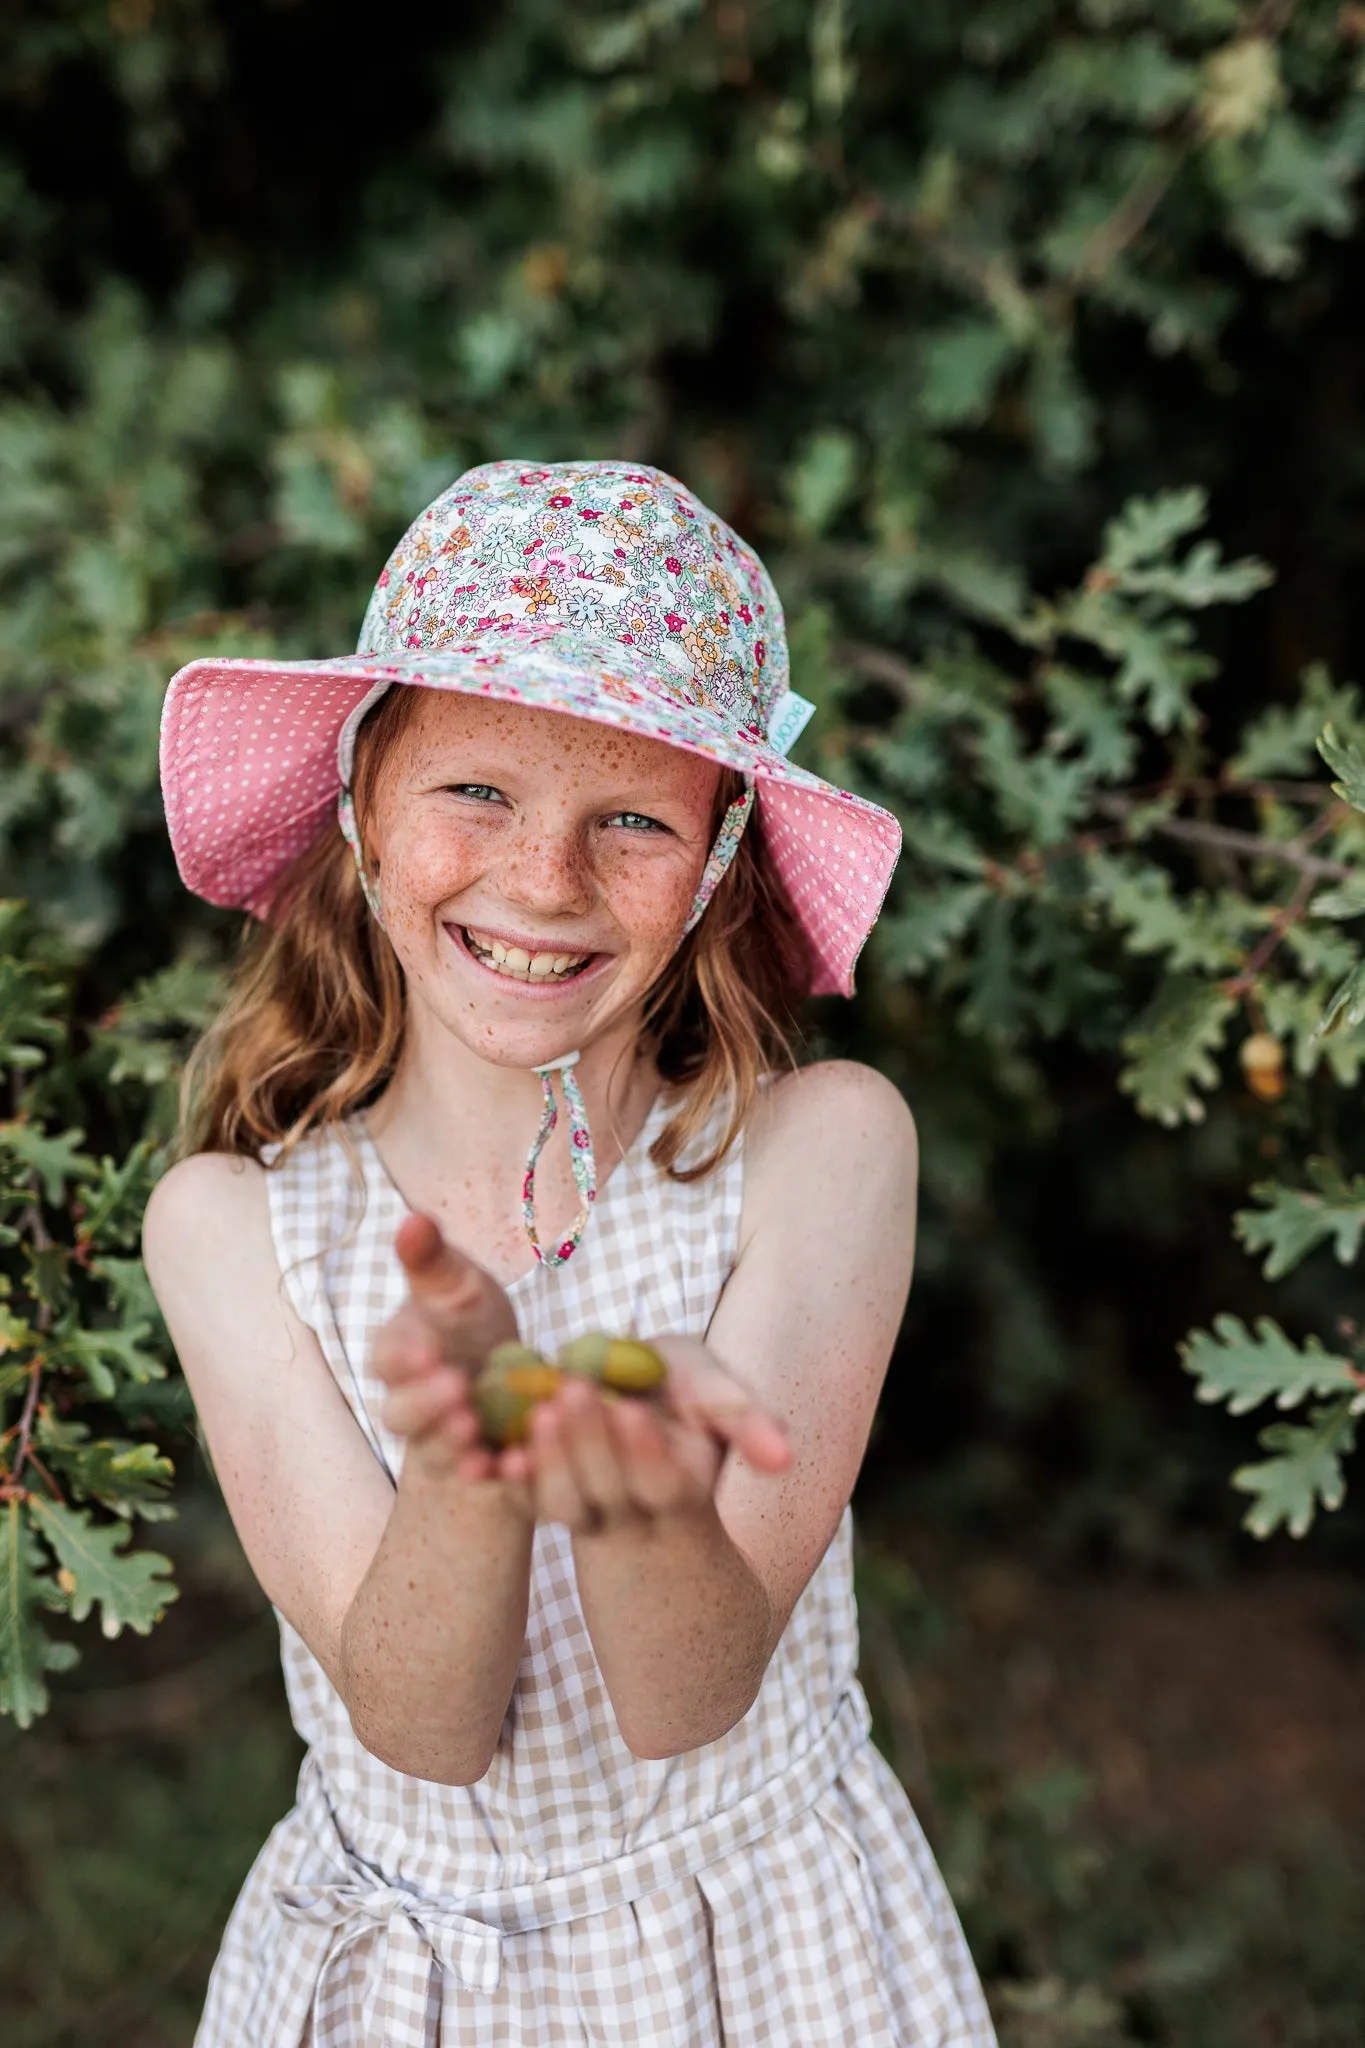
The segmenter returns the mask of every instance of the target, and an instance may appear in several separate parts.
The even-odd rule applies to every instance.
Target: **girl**
[[[187,886],[266,923],[189,1075],[185,1151],[148,1208],[146,1255],[246,1554],[279,1614],[289,1703],[307,1749],[296,1806],[270,1837],[235,1908],[211,1984],[199,2048],[604,2048],[609,2044],[989,2048],[992,2028],[949,1901],[903,1793],[871,1745],[856,1661],[848,1504],[910,1279],[915,1195],[914,1129],[894,1089],[845,1062],[779,1072],[792,1008],[806,992],[846,991],[899,848],[893,819],[786,763],[781,744],[797,728],[778,596],[753,552],[668,475],[612,462],[531,467],[505,461],[467,472],[414,523],[378,580],[355,657],[312,663],[200,660],[172,681],[161,764],[169,830]],[[469,1387],[490,1346],[515,1335],[548,1351],[592,1329],[648,1337],[670,1369],[666,1402],[611,1405],[578,1381],[537,1409],[527,1444],[495,1453],[481,1445]]]

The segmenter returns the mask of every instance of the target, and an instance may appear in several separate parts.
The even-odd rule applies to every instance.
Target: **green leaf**
[[[1173,970],[1197,968],[1214,973],[1236,966],[1242,956],[1242,927],[1247,920],[1248,907],[1242,899],[1230,895],[1211,900],[1203,891],[1193,891],[1183,900],[1176,895],[1169,872],[1148,862],[1137,866],[1101,853],[1090,857],[1088,872],[1091,896],[1103,905],[1111,921],[1126,932],[1128,949],[1136,954],[1165,953]]]
[[[1244,147],[1238,159],[1238,175],[1230,181],[1227,232],[1256,268],[1271,277],[1287,277],[1301,266],[1306,235],[1315,228],[1337,236],[1347,233],[1353,218],[1352,190],[1362,158],[1359,107],[1348,104],[1336,123],[1324,128],[1306,123],[1287,108],[1274,116],[1248,152]]]
[[[12,1313],[4,1303],[0,1300],[0,1356],[5,1356],[14,1352],[31,1350],[38,1341],[38,1333],[30,1323]]]
[[[1053,720],[1048,743],[1063,751],[1075,745],[1091,779],[1102,781],[1121,781],[1132,774],[1138,744],[1136,735],[1122,709],[1113,701],[1111,693],[1093,678],[1059,663],[1049,663],[1039,681]]]
[[[70,1669],[79,1656],[73,1645],[51,1641],[37,1619],[40,1608],[60,1610],[65,1603],[59,1590],[43,1570],[43,1555],[28,1526],[21,1503],[13,1499],[0,1504],[0,1713],[10,1713],[21,1728],[28,1728],[48,1707],[45,1674]]]
[[[61,1038],[61,1027],[51,1013],[64,992],[57,985],[45,983],[34,966],[0,949],[0,1066],[28,1070],[41,1065],[51,1047]],[[0,948],[14,942],[6,931],[0,930]],[[7,926],[13,924],[13,918],[4,920]]]
[[[978,762],[983,778],[996,795],[1004,824],[1042,848],[1064,840],[1083,814],[1091,774],[1084,760],[1061,761],[1045,753],[1024,751],[1016,728],[1006,719],[992,721],[981,733],[978,743]]]
[[[986,883],[966,882],[951,886],[930,897],[915,901],[885,922],[879,943],[894,971],[912,977],[943,956],[973,923],[976,913],[991,893]]]
[[[1193,728],[1197,718],[1191,695],[1193,687],[1216,671],[1211,658],[1193,647],[1194,633],[1189,621],[1181,616],[1160,616],[1124,601],[1103,579],[1093,579],[1058,609],[1059,629],[1090,642],[1118,664],[1112,687],[1121,703],[1138,706],[1156,732]]]
[[[1303,1536],[1311,1526],[1319,1506],[1329,1510],[1339,1507],[1346,1493],[1342,1461],[1355,1447],[1355,1425],[1350,1402],[1344,1399],[1315,1411],[1308,1425],[1275,1424],[1263,1431],[1257,1441],[1272,1455],[1260,1463],[1244,1466],[1233,1474],[1232,1485],[1254,1497],[1244,1524],[1257,1537],[1267,1537],[1283,1524],[1294,1538]]]
[[[1227,764],[1226,774],[1233,781],[1250,781],[1273,776],[1309,776],[1318,772],[1317,741],[1324,725],[1332,723],[1358,729],[1361,719],[1360,695],[1353,685],[1334,686],[1326,668],[1314,663],[1302,673],[1300,699],[1291,705],[1273,704],[1258,714],[1244,729],[1239,747]]]
[[[1361,960],[1338,987],[1329,1002],[1316,1029],[1315,1037],[1324,1038],[1344,1027],[1354,1029],[1365,1020],[1365,960]]]
[[[859,449],[856,439],[845,430],[829,428],[812,433],[790,471],[786,482],[795,525],[807,535],[818,535],[830,525],[853,491],[858,469]]]
[[[1237,1235],[1250,1254],[1267,1253],[1263,1269],[1266,1279],[1279,1279],[1321,1243],[1332,1238],[1338,1262],[1348,1264],[1356,1258],[1365,1224],[1365,1176],[1356,1176],[1348,1183],[1330,1162],[1321,1159],[1309,1161],[1308,1171],[1317,1191],[1285,1187],[1275,1182],[1263,1182],[1251,1188],[1252,1197],[1263,1205],[1261,1210],[1241,1210],[1234,1219]]]
[[[86,1178],[79,1215],[79,1237],[84,1245],[108,1249],[128,1247],[139,1242],[142,1215],[157,1174],[153,1171],[154,1147],[148,1139],[134,1146],[122,1164],[102,1157],[94,1176]]]
[[[150,1329],[157,1330],[163,1327],[159,1306],[154,1295],[142,1259],[106,1255],[91,1262],[91,1273],[109,1286],[112,1304],[122,1325],[144,1324]]]
[[[1208,502],[1206,492],[1197,485],[1160,493],[1150,498],[1132,497],[1105,527],[1102,560],[1103,567],[1119,577],[1168,555],[1176,542],[1201,529],[1207,520]]]
[[[1365,869],[1349,876],[1340,883],[1321,891],[1313,897],[1309,907],[1312,917],[1345,922],[1365,916]]]
[[[93,1169],[94,1161],[78,1150],[85,1133],[79,1129],[72,1129],[58,1135],[50,1135],[38,1125],[21,1119],[0,1123],[0,1149],[8,1152],[38,1180],[45,1200],[55,1208],[61,1204],[67,1185]]]
[[[51,1462],[59,1466],[76,1492],[82,1497],[93,1500],[126,1519],[134,1513],[149,1521],[173,1518],[176,1509],[166,1496],[175,1474],[173,1464],[154,1444],[101,1439],[64,1451]]]
[[[102,1634],[115,1638],[126,1626],[146,1635],[178,1594],[169,1577],[170,1561],[156,1552],[127,1549],[130,1533],[126,1522],[96,1523],[89,1510],[76,1510],[35,1496],[30,1503],[33,1517],[62,1568],[75,1583],[69,1595],[72,1618],[81,1622],[98,1604]]]
[[[1120,1076],[1119,1087],[1134,1096],[1139,1113],[1172,1127],[1183,1121],[1201,1122],[1206,1108],[1197,1090],[1215,1085],[1219,1069],[1211,1054],[1223,1044],[1227,1022],[1235,1007],[1234,1001],[1215,984],[1173,977],[1158,992],[1140,1024],[1122,1039],[1128,1063]]]
[[[1340,738],[1333,725],[1327,724],[1318,741],[1318,748],[1324,759],[1339,779],[1332,783],[1333,793],[1359,811],[1365,811],[1365,752],[1354,740]]]
[[[1004,372],[1018,352],[1018,339],[999,321],[975,319],[958,322],[930,334],[925,343],[921,366],[920,409],[928,425],[943,428],[982,424],[988,416]]]
[[[1197,1379],[1197,1399],[1206,1403],[1226,1401],[1232,1415],[1244,1413],[1270,1398],[1281,1408],[1293,1407],[1308,1398],[1350,1392],[1359,1388],[1361,1379],[1349,1362],[1326,1352],[1316,1338],[1310,1336],[1303,1346],[1296,1346],[1270,1317],[1259,1318],[1253,1333],[1239,1317],[1225,1313],[1215,1318],[1213,1332],[1193,1331],[1181,1348],[1182,1364]]]
[[[164,1377],[166,1367],[160,1356],[146,1347],[154,1326],[143,1322],[99,1328],[85,1328],[64,1322],[54,1337],[53,1352],[58,1362],[83,1372],[95,1393],[104,1400],[113,1397],[120,1377],[139,1385]]]

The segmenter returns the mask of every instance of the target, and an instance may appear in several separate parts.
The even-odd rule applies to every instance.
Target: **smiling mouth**
[[[584,970],[596,956],[592,953],[572,954],[547,951],[530,952],[468,927],[460,927],[466,946],[475,959],[495,973],[523,982],[562,982],[573,978]]]

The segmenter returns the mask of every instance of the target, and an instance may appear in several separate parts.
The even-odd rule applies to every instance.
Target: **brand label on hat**
[[[773,749],[785,757],[815,712],[815,704],[788,689],[775,703],[769,719],[768,742]]]

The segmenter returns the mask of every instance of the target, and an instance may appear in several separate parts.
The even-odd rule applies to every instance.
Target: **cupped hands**
[[[627,1396],[610,1402],[590,1380],[573,1378],[532,1413],[528,1442],[496,1451],[483,1444],[470,1390],[490,1348],[518,1335],[513,1304],[492,1276],[445,1241],[434,1220],[416,1214],[404,1220],[394,1242],[409,1283],[409,1298],[378,1334],[372,1368],[388,1389],[382,1415],[386,1427],[408,1441],[408,1453],[432,1471],[447,1471],[465,1483],[497,1483],[536,1521],[561,1523],[585,1537],[635,1522],[687,1515],[708,1507],[728,1452],[733,1451],[757,1471],[776,1474],[788,1468],[792,1454],[782,1421],[758,1406],[738,1379],[697,1340],[683,1337],[649,1338],[669,1367],[666,1388],[650,1402]]]

